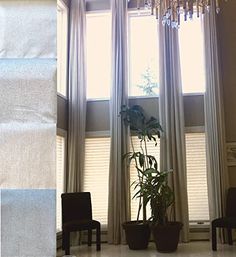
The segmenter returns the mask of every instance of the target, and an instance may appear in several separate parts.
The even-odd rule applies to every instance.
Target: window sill
[[[155,96],[129,96],[128,98],[129,100],[142,99],[158,99],[159,97],[159,95]],[[108,101],[111,99],[109,98],[89,98],[88,97],[87,102],[97,102]],[[190,96],[204,96],[205,93],[204,92],[201,92],[197,93],[183,93],[184,98],[185,97]]]
[[[89,98],[85,100],[88,102],[97,102],[108,101],[111,99],[107,98]]]
[[[189,227],[190,227],[190,231],[201,231],[199,230],[204,231],[209,231],[210,227],[210,222],[208,221],[203,222],[199,223],[201,222],[190,222]]]
[[[68,97],[58,92],[57,91],[57,96],[65,100],[68,100]]]

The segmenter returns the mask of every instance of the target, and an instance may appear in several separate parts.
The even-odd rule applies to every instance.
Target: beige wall
[[[89,101],[87,104],[87,114],[86,131],[105,131],[109,130],[109,103],[108,99],[103,101]],[[204,126],[204,102],[203,95],[190,95],[188,96],[184,96],[184,101],[185,123],[185,127],[196,126]],[[146,113],[150,116],[158,117],[158,98],[151,97],[153,98],[134,98],[129,100],[129,105],[141,105],[144,109]]]
[[[222,71],[223,81],[223,91],[224,109],[225,115],[226,137],[226,142],[236,142],[236,17],[235,13],[236,7],[236,0],[231,0],[226,3],[222,3],[221,11],[218,18],[220,50],[221,58]],[[236,186],[236,166],[228,168],[230,181],[231,186]]]
[[[66,130],[68,129],[68,104],[66,99],[58,95],[57,98],[57,127],[61,129]]]
[[[57,127],[64,130],[68,130],[68,102],[65,98],[60,96],[61,95],[57,95]],[[70,0],[62,0],[69,8],[70,2]]]

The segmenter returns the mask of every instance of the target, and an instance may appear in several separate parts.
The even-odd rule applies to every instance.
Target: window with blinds
[[[189,216],[190,222],[207,221],[209,220],[209,216],[208,193],[207,187],[206,164],[206,158],[205,137],[205,133],[186,133],[186,151],[187,173],[187,182],[188,196],[189,212]]]
[[[84,191],[91,193],[92,205],[93,215],[93,219],[100,221],[102,225],[107,225],[108,201],[108,186],[109,170],[110,148],[110,137],[98,137],[94,138],[86,138],[85,143],[85,159],[84,182]]]
[[[191,222],[205,221],[209,221],[209,215],[208,194],[207,189],[206,166],[206,160],[205,137],[205,133],[186,133],[186,150],[187,172],[188,203],[189,205],[189,217]],[[136,191],[134,189],[134,184],[131,187],[131,219],[136,221],[137,215],[139,199],[132,199]],[[148,142],[148,150],[149,154],[156,156],[158,163],[160,163],[160,142],[159,140],[156,147],[152,142]],[[138,179],[137,174],[135,167],[134,160],[130,167],[130,180],[131,184]],[[133,136],[132,136],[135,151],[139,151],[140,142],[138,138]],[[147,209],[147,217],[150,216],[150,206]],[[140,214],[140,219],[142,219],[142,211]]]
[[[138,177],[137,174],[137,170],[136,170],[134,161],[133,160],[130,166],[130,182],[132,186],[131,187],[130,189],[131,195],[131,220],[136,220],[137,218],[138,209],[139,205],[139,200],[138,198],[134,198],[133,200],[133,197],[137,191],[138,190],[134,190],[135,185],[132,185],[133,182],[133,181],[137,181]],[[149,154],[155,156],[159,165],[160,161],[159,163],[160,157],[160,142],[158,139],[157,144],[157,146],[156,147],[154,142],[147,142],[148,155]],[[132,139],[135,151],[140,151],[140,141],[137,136],[132,136]],[[147,212],[147,217],[148,219],[151,215],[150,205],[149,207],[148,205],[146,210]],[[139,219],[142,219],[142,210],[140,213]],[[131,143],[130,145],[130,149],[132,149]]]
[[[64,191],[64,184],[65,164],[65,137],[59,136],[57,136],[56,141],[56,169],[57,189],[57,193],[56,202],[57,206],[56,221],[56,225],[57,233],[59,230],[60,232],[62,228],[61,219],[61,195]]]

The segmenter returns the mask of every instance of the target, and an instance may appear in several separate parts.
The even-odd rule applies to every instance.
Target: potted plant
[[[172,252],[176,251],[178,244],[180,231],[183,225],[181,222],[170,221],[170,218],[167,216],[170,216],[170,210],[174,202],[174,195],[173,190],[169,187],[168,182],[168,176],[171,171],[163,171],[161,172],[156,169],[151,168],[151,169],[145,171],[143,175],[144,176],[142,184],[140,185],[140,189],[138,193],[140,197],[146,196],[145,197],[149,203],[150,201],[151,211],[152,215],[150,219],[151,223],[152,231],[157,250],[160,252]]]
[[[137,173],[138,180],[133,182],[137,191],[134,197],[139,197],[139,204],[137,217],[136,221],[125,222],[123,225],[126,235],[126,240],[128,244],[130,249],[138,250],[139,249],[146,249],[148,246],[150,235],[150,228],[146,213],[146,207],[149,200],[146,194],[140,194],[143,189],[142,187],[146,175],[149,169],[152,167],[157,170],[157,164],[156,160],[154,156],[148,154],[147,142],[152,141],[156,145],[162,129],[159,123],[156,118],[152,117],[148,118],[145,114],[141,106],[135,105],[130,108],[123,105],[120,113],[122,117],[124,124],[130,128],[130,133],[138,137],[140,141],[140,149],[135,150],[132,138],[131,136],[131,151],[125,154],[124,158],[130,166],[131,161],[134,161],[135,166]],[[143,219],[139,220],[141,209],[143,210]]]
[[[127,242],[131,249],[143,249],[147,248],[150,234],[150,227],[151,227],[157,250],[161,252],[172,252],[176,250],[178,245],[180,231],[183,226],[181,222],[170,221],[171,211],[174,201],[174,192],[168,184],[168,178],[170,171],[159,171],[156,158],[148,153],[147,141],[152,141],[157,145],[157,138],[160,138],[160,133],[162,132],[162,128],[156,118],[152,117],[148,118],[141,107],[137,105],[131,107],[123,106],[121,112],[122,117],[125,124],[130,127],[130,131],[140,139],[140,147],[139,151],[135,151],[131,136],[131,151],[124,156],[129,162],[134,161],[137,172],[138,180],[133,182],[137,191],[134,196],[139,199],[139,205],[137,219],[136,221],[126,222],[122,225],[125,230]],[[150,203],[151,211],[151,216],[147,221],[146,212],[146,207],[148,203]],[[143,220],[139,220],[140,211],[143,206]]]

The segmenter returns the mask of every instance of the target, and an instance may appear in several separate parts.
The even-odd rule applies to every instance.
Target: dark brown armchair
[[[100,239],[100,222],[92,219],[92,212],[91,197],[89,192],[80,192],[78,193],[65,193],[61,195],[62,201],[62,247],[65,251],[65,254],[68,255],[70,254],[70,232],[74,231],[78,231],[87,230],[88,232],[88,246],[91,246],[92,242],[92,230],[96,228],[96,248],[99,252],[101,248]]]
[[[224,217],[213,220],[211,224],[212,228],[212,250],[215,251],[217,250],[217,245],[216,230],[217,226],[219,228],[227,228],[228,240],[229,245],[231,245],[233,244],[232,235],[232,229],[235,229],[236,227],[236,188],[229,188],[227,195],[226,206],[226,216]]]

